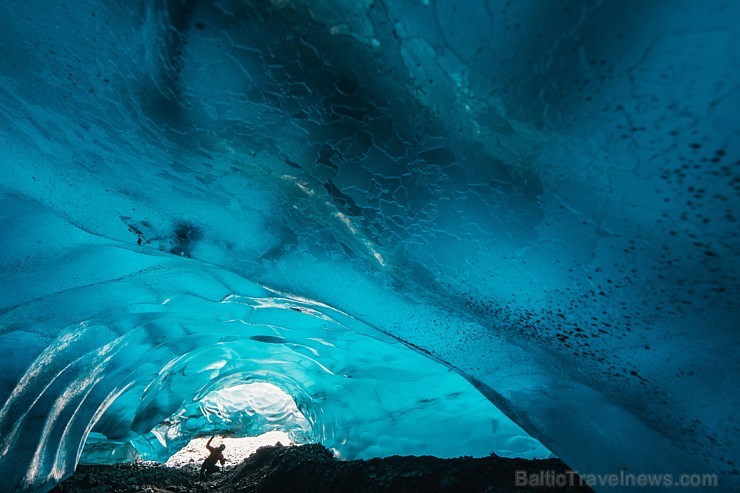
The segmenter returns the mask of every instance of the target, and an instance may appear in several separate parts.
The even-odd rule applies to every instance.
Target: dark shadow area
[[[494,455],[484,458],[465,457],[450,459],[443,459],[427,456],[396,456],[380,459],[339,461],[321,444],[300,446],[267,446],[261,448],[239,465],[230,467],[203,480],[198,480],[198,470],[194,468],[173,468],[143,463],[124,464],[113,466],[78,466],[74,475],[56,487],[52,493],[95,492],[202,492],[342,492],[355,493],[372,492],[526,492],[593,492],[588,486],[579,486],[580,479],[559,459],[532,460],[502,458]],[[566,485],[562,487],[554,486],[559,478],[567,478]],[[529,485],[520,486],[525,476],[530,481]]]

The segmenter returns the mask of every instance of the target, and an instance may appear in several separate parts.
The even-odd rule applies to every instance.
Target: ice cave
[[[281,429],[299,443],[319,442],[346,460],[394,455],[558,457],[579,472],[716,473],[722,491],[739,490],[740,252],[740,3],[728,1],[506,0],[5,0],[0,5],[0,470],[3,491],[46,492],[73,472],[78,463],[117,463],[142,458],[164,461],[192,438],[217,433],[243,437]]]

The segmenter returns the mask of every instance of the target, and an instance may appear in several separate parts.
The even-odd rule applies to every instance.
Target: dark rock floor
[[[149,463],[138,463],[109,466],[78,466],[75,474],[56,487],[52,493],[101,493],[118,492],[135,493],[248,492],[343,492],[352,493],[375,492],[530,492],[544,493],[550,491],[575,492],[593,491],[585,486],[557,488],[545,486],[516,487],[516,471],[526,470],[528,475],[545,471],[542,482],[546,481],[547,474],[565,473],[569,468],[557,459],[538,460],[510,459],[496,457],[443,459],[432,457],[399,457],[352,461],[336,461],[328,450],[319,444],[299,446],[264,446],[242,463],[200,480],[196,468],[172,468]]]

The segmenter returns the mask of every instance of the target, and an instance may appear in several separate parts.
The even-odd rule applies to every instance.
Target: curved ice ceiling
[[[740,43],[738,4],[729,2],[342,2],[171,1],[167,2],[2,2],[0,24],[2,287],[0,297],[2,474],[21,487],[43,489],[72,470],[86,436],[121,443],[189,410],[184,400],[246,379],[277,384],[314,423],[323,423],[312,412],[355,424],[381,412],[354,406],[309,364],[349,366],[381,391],[400,378],[393,361],[419,378],[409,346],[457,370],[512,419],[573,467],[586,472],[718,472],[723,485],[738,485],[738,400],[731,390],[738,378],[738,132]],[[380,361],[341,338],[345,353],[332,351],[321,322],[351,326],[342,337],[360,334],[394,355]],[[420,382],[413,386],[421,395],[448,396],[456,381]],[[372,441],[331,432],[322,438],[362,449]],[[278,319],[253,321],[250,305],[269,304]],[[19,472],[7,451],[16,450],[32,467]],[[282,414],[280,426],[303,429]],[[456,375],[421,357],[441,375]],[[370,433],[392,433],[381,421]],[[237,320],[259,331],[237,330]],[[329,390],[320,404],[315,389]],[[449,400],[439,409],[454,414]]]

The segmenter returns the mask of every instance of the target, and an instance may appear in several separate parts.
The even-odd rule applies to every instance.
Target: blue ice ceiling
[[[347,458],[411,453],[556,455],[583,472],[717,473],[726,489],[739,488],[738,469],[738,259],[737,223],[740,182],[740,4],[732,2],[542,1],[272,1],[10,2],[0,4],[0,327],[0,472],[14,488],[44,491],[73,470],[80,457],[95,461],[166,456],[191,435],[239,429],[244,434],[284,428],[300,439],[322,441]],[[232,410],[234,395],[261,395],[265,405]],[[245,392],[243,385],[273,385],[281,394]]]

